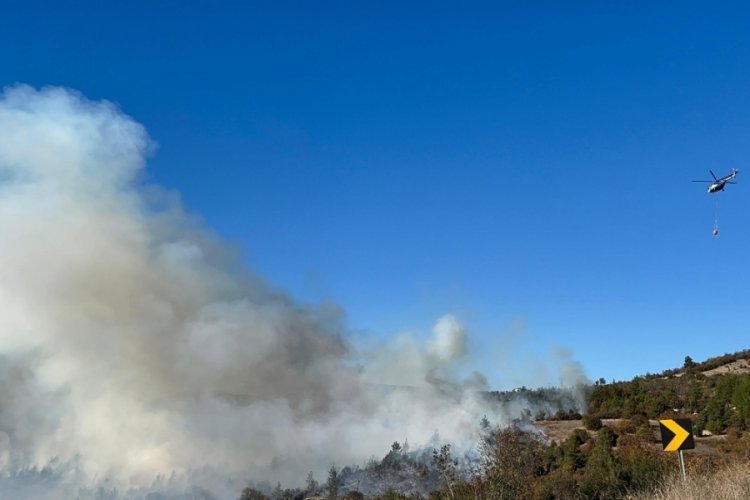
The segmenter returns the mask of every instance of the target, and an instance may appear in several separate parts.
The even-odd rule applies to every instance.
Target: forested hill
[[[697,363],[687,356],[682,368],[636,377],[632,381],[607,383],[601,379],[593,384],[569,389],[548,388],[536,389],[518,388],[511,391],[485,393],[487,397],[502,406],[525,408],[519,419],[503,427],[491,425],[486,418],[478,423],[482,433],[473,453],[462,454],[448,443],[413,450],[405,443],[384,443],[385,454],[362,465],[332,466],[324,483],[318,482],[310,472],[304,487],[289,488],[252,485],[241,491],[240,500],[299,500],[307,498],[357,500],[441,500],[554,499],[685,498],[686,494],[668,494],[678,469],[674,454],[663,452],[657,419],[683,417],[693,420],[696,448],[684,453],[688,478],[699,478],[705,484],[720,484],[723,489],[699,498],[750,498],[750,406],[750,349]]]
[[[695,433],[699,435],[705,430],[714,433],[725,433],[731,428],[741,431],[750,430],[750,349],[720,356],[697,363],[687,356],[682,368],[667,370],[660,374],[648,374],[634,378],[632,381],[608,383],[601,379],[592,387],[587,414],[591,417],[608,418],[629,418],[635,416],[643,416],[651,419],[683,417],[692,418]]]

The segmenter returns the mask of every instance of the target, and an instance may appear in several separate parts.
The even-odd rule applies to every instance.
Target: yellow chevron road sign
[[[695,445],[692,432],[692,423],[690,419],[670,419],[659,421],[663,447],[664,451],[675,451],[689,449],[694,449]]]

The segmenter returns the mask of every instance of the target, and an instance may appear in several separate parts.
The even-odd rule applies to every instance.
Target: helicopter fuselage
[[[710,169],[709,171],[713,177],[713,181],[692,181],[695,182],[709,182],[710,184],[707,189],[708,194],[712,194],[717,193],[724,190],[727,183],[733,184],[733,182],[739,172],[737,169],[732,169],[732,173],[726,176],[719,178],[718,179]]]

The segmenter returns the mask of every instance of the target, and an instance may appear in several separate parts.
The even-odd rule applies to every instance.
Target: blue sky
[[[552,345],[570,349],[591,378],[622,379],[681,365],[686,354],[697,360],[750,347],[747,250],[750,246],[750,182],[742,179],[720,196],[719,237],[712,237],[714,199],[690,181],[737,167],[749,176],[750,34],[746,4],[677,3],[606,6],[597,1],[564,8],[557,2],[459,4],[384,2],[129,2],[127,7],[109,2],[31,3],[4,8],[0,33],[0,83],[71,86],[91,99],[109,99],[145,126],[159,146],[148,167],[151,180],[180,192],[187,207],[243,252],[250,268],[304,302],[334,300],[347,311],[349,327],[385,338],[406,329],[426,335],[438,316],[453,312],[469,327],[478,365],[499,388],[537,381],[528,372],[544,371]]]

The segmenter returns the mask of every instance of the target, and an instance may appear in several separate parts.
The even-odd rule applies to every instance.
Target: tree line
[[[691,418],[697,436],[704,431],[724,434],[712,454],[686,453],[689,471],[711,470],[731,457],[750,460],[750,372],[707,376],[703,372],[750,356],[750,350],[697,363],[687,356],[682,368],[634,378],[630,381],[606,383],[602,378],[584,390],[590,401],[587,410],[582,416],[571,394],[557,389],[519,390],[489,393],[502,406],[521,396],[547,411],[529,412],[509,427],[493,427],[485,417],[480,424],[482,434],[473,457],[457,453],[448,443],[426,450],[410,450],[408,443],[393,443],[388,453],[379,460],[373,459],[363,467],[330,468],[326,481],[319,484],[309,473],[304,488],[283,489],[280,484],[271,493],[250,486],[241,493],[240,500],[301,500],[307,498],[334,500],[480,500],[529,499],[613,499],[640,492],[651,491],[677,470],[674,455],[662,452],[659,438],[649,419],[684,417]],[[534,424],[534,420],[555,419],[580,419],[583,426],[561,441],[550,440]]]

